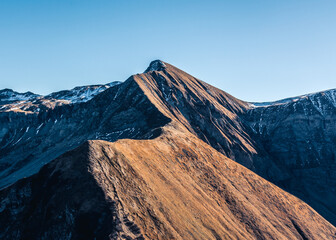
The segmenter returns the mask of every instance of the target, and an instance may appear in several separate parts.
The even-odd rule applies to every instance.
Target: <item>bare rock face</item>
[[[5,103],[6,108],[0,109],[0,188],[4,188],[0,193],[0,238],[17,239],[140,239],[335,239],[335,228],[303,202],[263,179],[267,179],[308,203],[331,223],[336,224],[335,160],[336,132],[336,94],[331,91],[270,103],[246,103],[198,79],[167,63],[157,60],[152,62],[144,73],[133,75],[123,83],[107,87],[86,101],[74,101],[70,104],[68,99],[80,99],[89,89],[80,88],[53,94],[50,99],[59,99],[56,105],[36,105],[35,100],[25,100],[25,106],[40,106],[39,111],[29,111],[23,107],[19,112],[8,109],[10,103]],[[255,172],[251,172],[232,160],[236,161]]]

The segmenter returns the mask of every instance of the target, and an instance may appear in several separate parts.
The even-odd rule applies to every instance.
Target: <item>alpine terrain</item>
[[[43,96],[29,92],[21,93],[6,89],[0,91],[0,239],[304,239],[336,239],[336,89],[267,103],[251,103],[240,100],[202,81],[167,63],[157,60],[151,63],[144,73],[134,75],[123,82],[115,82],[104,85],[84,86]]]

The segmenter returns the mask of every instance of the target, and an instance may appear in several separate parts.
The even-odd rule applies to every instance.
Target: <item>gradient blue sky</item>
[[[0,88],[12,88],[18,91],[31,91],[43,94],[80,85],[110,82],[116,80],[124,80],[134,73],[143,72],[151,60],[158,59],[168,62],[211,84],[241,99],[251,101],[269,101],[332,88],[336,88],[336,0],[291,0],[273,1],[269,0],[205,1],[168,0],[154,1],[125,0],[121,1],[49,0],[1,0],[0,5]]]

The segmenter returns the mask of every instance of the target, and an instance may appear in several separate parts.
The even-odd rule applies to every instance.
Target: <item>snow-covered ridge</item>
[[[44,97],[48,98],[56,99],[60,99],[69,101],[73,103],[85,102],[90,100],[95,96],[105,90],[111,87],[121,83],[121,82],[116,81],[108,84],[100,85],[92,85],[76,87],[70,90],[66,90],[52,93]]]
[[[58,105],[67,104],[73,104],[82,102],[86,102],[90,100],[95,96],[107,89],[121,83],[120,81],[115,81],[107,84],[95,85],[82,86],[76,87],[70,90],[65,90],[57,92],[52,93],[45,96],[32,93],[33,92],[19,93],[14,91],[10,89],[6,89],[0,90],[0,111],[17,111],[32,112],[36,112],[40,111],[40,107],[44,106],[50,108]]]
[[[25,101],[34,99],[39,97],[42,95],[35,94],[31,92],[20,93],[12,90],[13,89],[2,89],[4,90],[0,90],[0,103],[1,105],[7,102],[20,101]]]
[[[323,98],[327,99],[330,103],[336,107],[336,89],[329,89],[331,90],[326,90],[324,91],[307,94],[295,97],[289,98],[284,99],[272,102],[250,102],[250,106],[253,108],[268,107],[273,106],[284,105],[292,103],[299,102],[303,100],[310,100],[318,105],[319,105],[319,99]]]

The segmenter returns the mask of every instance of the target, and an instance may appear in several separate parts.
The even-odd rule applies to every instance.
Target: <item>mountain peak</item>
[[[152,71],[164,71],[162,70],[166,69],[166,65],[163,61],[159,60],[155,60],[151,62],[149,66],[145,71],[145,73]]]

